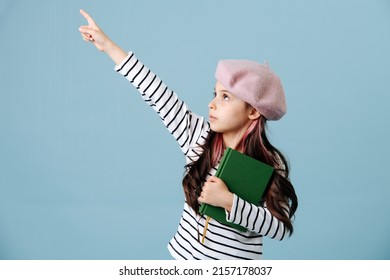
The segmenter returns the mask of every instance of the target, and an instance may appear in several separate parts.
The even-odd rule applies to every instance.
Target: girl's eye
[[[230,99],[229,95],[225,94],[222,94],[222,96],[220,98],[225,101],[231,100]],[[217,94],[215,90],[213,93],[213,98],[216,98],[217,96]]]

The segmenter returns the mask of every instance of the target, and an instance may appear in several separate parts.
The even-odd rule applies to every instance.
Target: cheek
[[[243,118],[241,117],[243,116],[237,115],[233,115],[232,117],[231,115],[230,121],[230,125],[236,127],[241,127],[245,122]]]
[[[232,113],[230,114],[225,116],[222,120],[225,127],[231,129],[237,129],[241,127],[244,123],[245,122],[241,115],[237,113]]]
[[[245,114],[246,110],[246,106],[240,100],[240,103],[234,102],[235,103],[225,104],[220,104],[217,111],[218,111],[218,126],[222,126],[226,128],[235,128],[240,127],[246,122],[247,118]]]
[[[245,122],[245,121],[247,118],[245,112],[245,107],[241,106],[237,106],[230,108],[230,109],[227,115],[226,115],[232,123],[240,123]]]

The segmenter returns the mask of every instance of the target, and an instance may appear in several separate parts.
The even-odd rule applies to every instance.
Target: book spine
[[[217,172],[216,172],[215,176],[219,178],[220,176],[223,172],[225,166],[228,161],[229,158],[232,152],[232,149],[230,148],[228,148],[225,152],[221,160],[220,165],[218,168]]]
[[[224,168],[228,159],[229,158],[232,151],[232,149],[228,147],[224,154],[222,158],[221,159],[220,164],[217,171],[216,172],[215,176],[219,178],[220,174],[222,174]],[[204,203],[200,206],[199,211],[202,215],[203,214],[207,211],[208,205],[209,204]]]

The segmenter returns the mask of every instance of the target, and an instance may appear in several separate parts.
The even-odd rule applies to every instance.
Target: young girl
[[[177,232],[168,244],[169,253],[176,259],[262,259],[262,237],[266,236],[280,240],[293,233],[292,218],[297,208],[297,198],[293,187],[288,178],[289,172],[288,165],[283,155],[266,139],[266,120],[279,120],[285,114],[286,108],[284,93],[280,80],[267,65],[262,65],[256,62],[244,60],[223,60],[218,63],[216,71],[216,81],[214,98],[209,104],[209,122],[191,112],[183,101],[172,91],[131,52],[127,53],[109,39],[86,12],[79,10],[87,21],[89,26],[81,26],[79,30],[84,40],[93,43],[97,49],[108,54],[116,64],[115,70],[127,78],[140,92],[143,99],[158,113],[164,124],[178,143],[186,158],[186,173],[183,179],[185,198],[184,207]],[[230,192],[222,180],[214,176],[223,153],[228,146],[274,167],[276,171],[269,186],[258,205],[251,204]],[[207,227],[205,225],[207,217],[199,214],[199,206],[204,203],[224,208],[227,220],[247,228],[246,232],[237,230],[211,219]],[[199,240],[204,234],[204,243]]]

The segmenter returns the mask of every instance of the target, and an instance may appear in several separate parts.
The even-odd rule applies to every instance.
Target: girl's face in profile
[[[214,97],[209,104],[209,119],[211,130],[228,135],[234,136],[240,133],[242,129],[247,127],[255,117],[254,116],[258,114],[256,110],[245,102],[239,99],[229,92],[226,89],[219,81],[217,81],[215,87]]]

